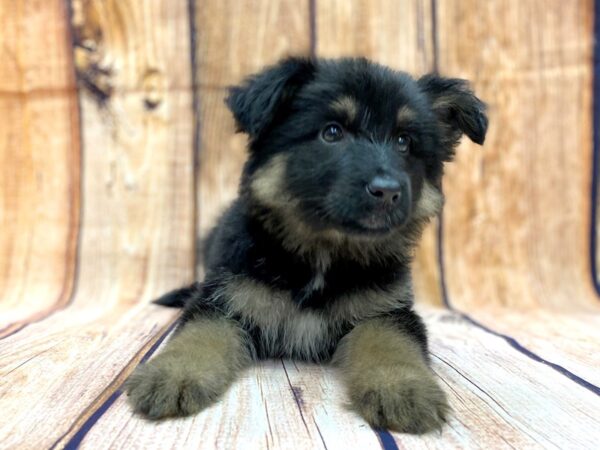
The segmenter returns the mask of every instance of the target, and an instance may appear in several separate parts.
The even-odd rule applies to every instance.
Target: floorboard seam
[[[450,301],[446,283],[444,262],[443,245],[443,212],[439,217],[438,226],[437,255],[440,279],[440,287],[442,294],[442,300],[447,309],[458,314],[466,321],[488,333],[503,339],[513,348],[533,360],[549,367],[581,386],[600,396],[600,387],[595,385],[556,363],[547,360],[520,344],[516,339],[510,336],[496,331],[488,327],[477,321],[467,314],[455,308]]]
[[[70,434],[72,435],[62,449],[74,450],[78,448],[85,437],[102,416],[106,413],[123,392],[121,390],[123,383],[121,382],[112,394],[104,401],[99,406],[77,429],[77,423],[79,419],[62,435],[58,438],[50,448],[51,449],[57,448],[63,439]],[[165,339],[174,329],[178,321],[175,319],[150,347],[142,357],[140,361],[134,368],[141,364],[145,363],[156,351]],[[139,354],[138,352],[113,381],[109,385],[108,390],[112,384],[116,384],[122,373],[129,367]],[[149,340],[150,343],[155,339],[156,335]],[[104,391],[97,397],[100,397],[106,392]],[[146,347],[147,343],[141,351]]]

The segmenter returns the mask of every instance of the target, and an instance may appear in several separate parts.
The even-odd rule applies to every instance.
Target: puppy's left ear
[[[252,139],[257,137],[273,123],[277,116],[289,102],[301,87],[312,79],[315,70],[314,63],[308,59],[292,57],[281,61],[248,78],[240,85],[229,88],[229,94],[225,102],[234,115],[238,130],[249,134]]]
[[[434,112],[443,126],[446,143],[453,148],[458,142],[464,132],[472,141],[480,145],[484,143],[488,125],[488,119],[486,113],[486,105],[475,96],[466,80],[442,77],[429,73],[418,80],[418,84],[421,89],[428,97]]]

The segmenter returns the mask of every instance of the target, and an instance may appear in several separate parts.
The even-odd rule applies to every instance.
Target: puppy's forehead
[[[407,126],[419,120],[419,108],[411,100],[404,97],[391,95],[384,101],[374,101],[360,96],[355,92],[352,93],[341,93],[328,103],[328,109],[338,117],[343,123],[348,124],[360,122],[364,125],[368,125],[368,122],[374,120],[378,123],[386,123],[394,127],[400,127]]]
[[[342,116],[349,122],[354,122],[357,118],[359,111],[361,107],[357,99],[349,94],[342,94],[329,103],[329,107],[332,111]]]
[[[414,107],[407,103],[405,103],[398,108],[396,116],[396,124],[399,126],[405,125],[415,121],[418,119],[418,112]]]
[[[325,88],[319,93],[314,92],[323,99],[328,98],[328,106],[330,110],[346,117],[352,122],[368,110],[370,116],[390,123],[401,124],[418,118],[423,95],[414,79],[408,74],[391,70],[382,66],[358,60],[351,60],[337,64],[325,65],[317,76],[315,86]]]

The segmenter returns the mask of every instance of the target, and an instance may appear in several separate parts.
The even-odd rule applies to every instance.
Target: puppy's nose
[[[366,189],[370,195],[379,199],[390,203],[397,202],[401,196],[401,182],[389,176],[377,176],[367,184]]]

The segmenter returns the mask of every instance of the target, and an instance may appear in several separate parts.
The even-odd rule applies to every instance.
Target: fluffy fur
[[[465,81],[430,75],[417,79],[363,59],[313,60],[290,58],[270,67],[230,90],[227,100],[239,129],[249,135],[249,156],[241,179],[239,196],[212,231],[205,246],[206,281],[167,294],[156,302],[164,305],[185,306],[176,335],[156,358],[137,369],[126,385],[133,408],[151,419],[195,413],[216,400],[251,359],[281,357],[327,362],[333,359],[346,384],[351,406],[373,426],[420,434],[441,427],[449,412],[445,396],[429,369],[426,328],[412,308],[411,258],[426,223],[442,209],[441,181],[444,163],[452,159],[455,147],[463,134],[482,145],[487,126],[484,104],[475,97]]]
[[[419,344],[414,332],[398,332],[398,324],[388,319],[372,319],[361,323],[342,339],[334,356],[334,363],[342,369],[342,373],[348,387],[348,393],[352,407],[374,426],[381,428],[389,428],[414,433],[421,433],[441,427],[449,411],[444,392],[440,389],[425,362],[426,358],[423,354],[423,343]],[[425,329],[417,321],[421,334]]]
[[[246,333],[234,322],[223,318],[197,319],[194,324],[183,329],[169,342],[165,351],[140,370],[136,371],[127,381],[125,387],[136,412],[143,414],[152,419],[190,415],[198,412],[218,399],[235,378],[236,374],[252,361]]]

